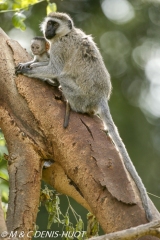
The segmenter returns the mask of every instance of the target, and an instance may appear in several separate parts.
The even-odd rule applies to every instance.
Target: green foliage
[[[8,152],[6,152],[6,146],[5,148],[6,142],[3,134],[0,129],[0,162],[3,158],[3,154]]]
[[[3,10],[7,10],[9,6],[8,1],[4,0],[1,0],[0,3],[0,11]]]
[[[39,2],[38,0],[22,0],[24,1],[20,0],[15,0],[13,3],[12,8],[15,9],[26,9],[24,8],[29,9],[27,8],[31,5],[33,5]]]
[[[63,227],[63,231],[66,232],[66,235],[62,238],[67,240],[71,239],[75,239],[75,238],[80,240],[87,239],[87,237],[96,236],[98,235],[99,228],[99,224],[96,219],[95,216],[90,213],[87,214],[87,222],[88,220],[87,227],[87,231],[84,231],[84,224],[80,215],[78,215],[71,205],[68,197],[66,195],[68,202],[68,207],[64,215],[60,209],[60,201],[59,194],[54,190],[50,190],[46,185],[45,188],[41,191],[41,195],[40,199],[42,204],[44,204],[49,215],[48,218],[48,224],[47,229],[50,229],[52,224],[55,223],[61,224]],[[75,227],[74,225],[70,220],[70,214],[71,212],[74,217],[76,221]],[[82,232],[85,234],[80,234],[76,236],[73,234],[77,232]],[[69,234],[68,236],[67,234],[68,232]]]
[[[96,218],[92,213],[88,213],[87,216],[87,222],[88,220],[87,229],[87,237],[89,238],[94,236],[98,236],[99,228],[99,223]]]
[[[26,25],[24,23],[25,18],[26,20],[26,16],[20,12],[18,13],[17,11],[12,18],[12,22],[15,27],[21,29],[21,30],[25,30],[26,29]]]
[[[23,31],[26,29],[26,26],[24,22],[26,20],[26,16],[24,15],[24,11],[30,10],[29,9],[30,7],[34,5],[44,1],[47,2],[46,12],[47,16],[50,12],[55,12],[57,9],[57,7],[55,3],[50,3],[50,1],[48,0],[16,0],[12,1],[6,0],[0,0],[0,13],[9,12],[15,12],[15,14],[13,14],[12,21],[12,23],[14,27],[19,29]]]
[[[8,180],[7,163],[4,157],[4,154],[7,154],[6,143],[3,135],[1,131],[0,132],[0,196],[2,199],[2,205],[5,215],[7,211],[8,201],[8,195],[9,191]]]
[[[57,7],[55,3],[48,3],[46,10],[47,10],[47,15],[52,12],[56,12],[57,11]]]

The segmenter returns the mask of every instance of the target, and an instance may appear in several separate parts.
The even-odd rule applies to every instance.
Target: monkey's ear
[[[50,45],[49,42],[46,41],[46,50],[48,51],[50,49]]]
[[[72,29],[73,25],[71,20],[68,20],[68,25],[69,29]]]

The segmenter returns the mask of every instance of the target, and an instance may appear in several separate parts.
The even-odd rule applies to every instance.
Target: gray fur
[[[30,77],[38,78],[42,80],[49,77],[50,79],[57,78],[61,86],[64,96],[68,101],[72,110],[83,113],[95,114],[99,114],[104,124],[112,138],[124,162],[126,168],[135,182],[139,190],[144,208],[146,212],[147,219],[150,221],[152,218],[152,214],[148,202],[148,196],[145,188],[135,169],[123,143],[115,126],[110,113],[108,105],[108,100],[110,96],[112,87],[111,86],[110,76],[104,64],[103,60],[99,51],[91,36],[87,36],[83,31],[74,27],[71,19],[67,14],[61,13],[51,13],[44,21],[41,26],[41,27],[45,37],[48,26],[48,22],[53,20],[53,23],[58,22],[58,27],[54,24],[54,37],[49,40],[51,45],[50,54],[50,60],[48,65],[31,69],[22,68],[21,73]]]

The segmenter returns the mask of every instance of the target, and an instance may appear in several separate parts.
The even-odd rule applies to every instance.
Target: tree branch
[[[156,220],[156,221],[151,222],[147,224],[142,225],[129,229],[113,233],[104,235],[102,236],[90,238],[92,240],[132,240],[139,239],[139,238],[147,235],[151,235],[160,238],[160,220]]]
[[[138,191],[133,181],[125,169],[120,156],[110,138],[102,129],[103,128],[101,120],[97,116],[92,117],[82,114],[71,112],[69,127],[66,129],[63,128],[63,122],[65,107],[61,93],[58,89],[50,86],[35,79],[31,79],[21,75],[16,77],[14,73],[15,65],[28,60],[28,56],[25,51],[17,42],[8,38],[1,29],[0,34],[1,45],[0,68],[0,73],[2,77],[0,81],[1,86],[0,91],[0,126],[5,136],[9,152],[9,165],[10,185],[9,208],[7,216],[7,222],[8,230],[29,231],[33,230],[38,208],[40,186],[41,170],[44,160],[50,159],[54,162],[50,169],[43,170],[43,179],[50,184],[58,191],[71,196],[94,214],[97,218],[104,231],[108,233],[117,231],[139,225],[147,222]],[[159,218],[159,214],[152,202],[150,201],[151,208],[155,219]],[[146,239],[154,239],[150,237]]]

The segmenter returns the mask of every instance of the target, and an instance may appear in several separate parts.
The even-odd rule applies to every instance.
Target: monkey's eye
[[[54,27],[58,27],[59,25],[56,21],[54,24]]]
[[[52,21],[48,21],[47,25],[52,25]]]
[[[50,21],[47,22],[47,26],[52,26],[57,28],[59,25],[60,24],[55,21],[48,20]]]

